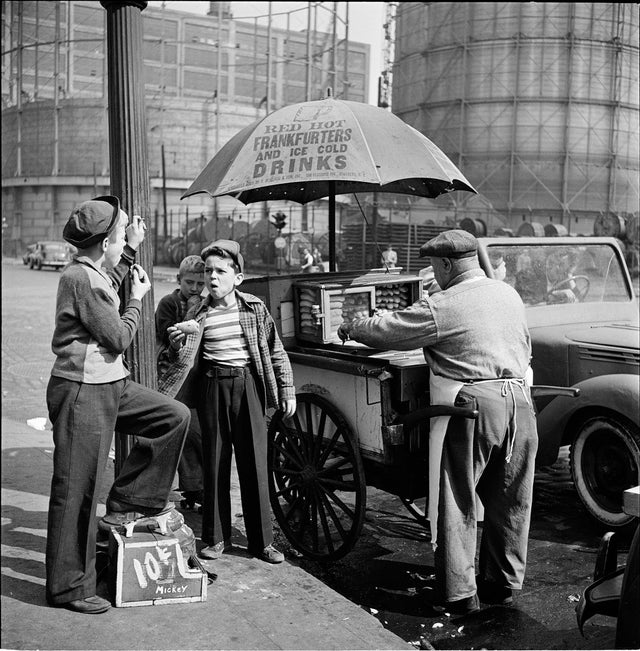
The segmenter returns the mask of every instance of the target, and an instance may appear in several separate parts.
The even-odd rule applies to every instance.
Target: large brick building
[[[273,207],[260,205],[243,207],[234,200],[223,198],[215,202],[204,194],[180,203],[180,195],[217,150],[241,128],[266,114],[268,77],[271,83],[270,108],[325,96],[327,86],[335,86],[334,95],[365,102],[369,94],[369,45],[336,39],[328,31],[294,31],[267,25],[266,19],[235,21],[228,2],[210,2],[208,16],[150,7],[142,11],[148,154],[151,195],[150,213],[159,214],[159,233],[163,232],[163,186],[167,201],[166,234],[176,237],[191,227],[185,220],[206,217],[224,235],[243,233]],[[32,2],[2,2],[2,210],[5,221],[3,242],[5,253],[19,254],[23,246],[37,239],[59,237],[63,223],[75,202],[109,190],[108,121],[105,50],[105,12],[100,3],[84,0],[46,1]],[[304,212],[297,204],[281,206],[297,225],[304,218],[307,229],[317,206],[319,231],[323,212],[321,204]]]

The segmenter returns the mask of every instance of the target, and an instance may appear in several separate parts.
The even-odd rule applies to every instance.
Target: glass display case
[[[338,327],[344,322],[349,322],[357,318],[372,316],[376,309],[393,311],[404,308],[419,299],[422,294],[422,281],[420,277],[380,274],[376,276],[366,276],[331,282],[309,280],[293,282],[294,296],[296,337],[302,340],[323,344],[340,343],[337,333]]]

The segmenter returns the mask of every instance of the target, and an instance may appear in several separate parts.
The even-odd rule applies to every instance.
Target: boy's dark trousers
[[[201,434],[197,414],[193,409],[190,425],[178,466],[179,490],[189,493],[199,493],[203,490],[202,467],[202,449]]]
[[[95,563],[97,530],[95,516],[109,451],[114,432],[135,436],[133,447],[111,489],[109,498],[141,507],[148,512],[161,509],[165,506],[189,424],[190,413],[187,407],[170,398],[127,379],[105,384],[85,384],[52,376],[47,387],[47,402],[55,446],[46,549],[47,601],[55,605],[92,596],[96,594],[96,578]]]
[[[204,490],[203,508],[202,541],[209,545],[231,540],[231,506],[230,485],[232,453],[235,453],[248,546],[251,551],[260,551],[273,542],[268,484],[267,457],[267,436],[264,407],[257,390],[256,381],[249,368],[223,369],[203,362],[202,387],[197,409],[202,432]]]

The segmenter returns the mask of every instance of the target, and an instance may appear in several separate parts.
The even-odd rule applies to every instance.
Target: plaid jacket
[[[253,295],[236,290],[240,324],[248,346],[252,367],[261,381],[267,407],[278,408],[281,400],[295,398],[295,392],[291,365],[277,332],[274,321],[262,300]],[[158,390],[162,393],[176,398],[190,407],[195,407],[198,396],[199,366],[202,358],[201,351],[206,313],[210,305],[210,296],[207,296],[195,309],[188,312],[184,319],[195,319],[200,325],[199,333],[186,336],[186,342],[180,350],[176,351],[169,347],[160,352],[161,360],[167,369],[158,380]]]

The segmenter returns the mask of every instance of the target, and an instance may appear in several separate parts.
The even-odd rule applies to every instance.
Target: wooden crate
[[[207,574],[195,557],[189,559],[185,558],[177,538],[144,531],[134,531],[131,537],[126,537],[113,528],[109,536],[109,550],[111,570],[111,584],[116,608],[147,605],[159,605],[206,601],[207,591]]]

